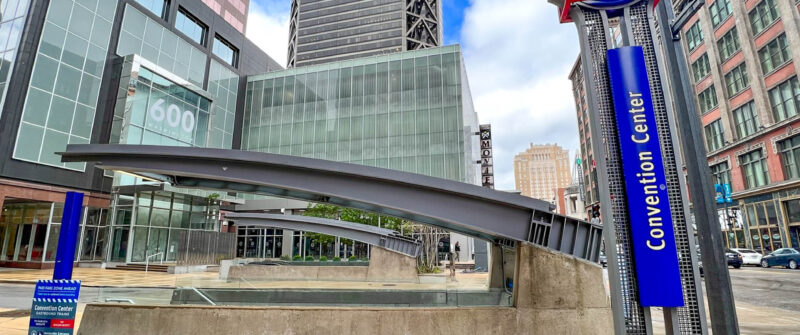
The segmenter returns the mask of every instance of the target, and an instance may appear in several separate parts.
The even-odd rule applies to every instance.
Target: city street
[[[794,311],[800,311],[800,270],[794,270],[778,268],[773,267],[768,269],[753,267],[744,267],[740,269],[735,269],[731,268],[729,272],[731,277],[736,303],[743,302],[759,306],[769,307]],[[800,326],[800,320],[797,325]]]

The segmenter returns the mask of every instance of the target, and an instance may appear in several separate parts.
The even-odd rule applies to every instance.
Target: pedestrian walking
[[[456,261],[460,261],[460,252],[461,250],[459,241],[458,243],[457,241],[454,248],[455,250],[455,259]]]

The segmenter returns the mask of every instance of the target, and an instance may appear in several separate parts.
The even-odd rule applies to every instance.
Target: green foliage
[[[357,260],[356,256],[352,255],[348,258],[348,261],[352,262]]]
[[[372,226],[379,226],[389,229],[404,233],[405,235],[410,236],[413,230],[411,223],[407,221],[397,218],[354,209],[324,204],[309,205],[304,214],[306,216],[325,218],[345,221],[364,224]],[[348,245],[352,244],[352,240],[341,239],[341,243]],[[312,236],[312,240],[322,234],[314,234],[306,233]],[[320,238],[320,242],[327,242],[327,239]],[[331,237],[331,242],[336,238]]]
[[[279,258],[284,261],[288,261],[292,258],[291,257],[287,255],[284,255]]]
[[[437,274],[441,272],[440,268],[439,268],[435,266],[429,267],[423,264],[417,266],[417,271],[422,274],[431,273]]]
[[[298,255],[294,255],[292,259],[295,261],[299,261],[302,260],[302,256]]]
[[[319,259],[320,262],[327,262],[328,260],[329,259],[325,256],[321,256]]]
[[[309,255],[310,256],[306,256],[305,259],[306,262],[314,261],[314,257]]]
[[[341,260],[341,258],[337,256],[338,257],[334,257],[333,260],[335,262],[340,262]]]

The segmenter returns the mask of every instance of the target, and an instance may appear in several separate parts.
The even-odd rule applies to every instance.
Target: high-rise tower
[[[310,0],[293,0],[291,10],[290,34],[288,50],[287,67],[294,67],[408,50],[415,50],[442,45],[441,8],[439,0],[332,0],[328,1]]]

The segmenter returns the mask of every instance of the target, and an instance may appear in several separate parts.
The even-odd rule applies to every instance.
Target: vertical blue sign
[[[83,193],[77,192],[67,192],[63,211],[61,231],[59,235],[53,279],[72,279],[73,265],[83,206]]]
[[[680,307],[684,305],[682,288],[672,220],[660,145],[644,56],[641,47],[635,46],[608,50],[608,66],[618,130],[630,225],[631,229],[640,302],[642,306]]]

